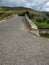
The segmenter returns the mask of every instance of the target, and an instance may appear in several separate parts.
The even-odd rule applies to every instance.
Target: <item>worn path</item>
[[[25,20],[24,17],[18,17],[17,15],[11,19],[7,20],[8,21],[2,24],[0,24],[0,65],[49,65],[49,39],[37,37],[32,34],[29,33],[29,29],[28,28],[25,24]]]

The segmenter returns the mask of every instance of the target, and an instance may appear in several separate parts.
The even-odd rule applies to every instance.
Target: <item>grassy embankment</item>
[[[1,20],[9,16],[10,15],[14,14],[15,12],[9,9],[8,11],[6,8],[0,7],[0,20]]]
[[[36,24],[39,29],[49,29],[49,19],[45,17],[41,17],[36,19],[35,18],[31,18],[32,21]],[[39,33],[41,37],[44,37],[49,38],[49,34],[47,33]]]
[[[49,28],[49,19],[42,17],[41,18],[35,19],[30,19],[38,26],[39,30],[40,28],[45,29]]]
[[[49,29],[49,19],[45,17],[41,17],[36,19],[35,18],[31,18],[32,21],[36,24],[39,29]],[[39,33],[41,37],[44,37],[49,38],[49,34],[47,33]]]

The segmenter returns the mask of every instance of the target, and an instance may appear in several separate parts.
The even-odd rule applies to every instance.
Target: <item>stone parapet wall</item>
[[[27,22],[31,30],[30,32],[34,34],[35,35],[39,36],[39,34],[38,27],[34,24],[35,23],[31,21],[27,15],[25,15],[26,22]]]

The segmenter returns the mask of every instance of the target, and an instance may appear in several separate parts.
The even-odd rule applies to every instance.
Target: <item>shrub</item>
[[[25,16],[26,13],[29,17],[29,12],[27,11],[19,14],[17,15],[21,16]]]
[[[49,18],[47,21],[48,25],[49,23]]]
[[[43,21],[39,18],[40,19],[36,19],[37,22],[41,22]]]
[[[4,11],[0,11],[0,17],[3,13],[4,15]]]

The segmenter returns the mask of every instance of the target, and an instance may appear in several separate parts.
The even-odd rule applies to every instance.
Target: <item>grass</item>
[[[1,21],[3,19],[9,16],[4,15],[1,15],[0,18]]]
[[[1,14],[1,13],[0,11],[1,16],[0,14],[0,20],[1,20],[13,14],[14,13],[7,12],[9,13],[5,12]]]
[[[34,22],[40,30],[40,28],[44,29],[48,29],[49,27],[49,23],[46,22],[48,21],[43,22],[45,21],[39,22],[37,22],[36,19],[31,19],[33,23]],[[39,33],[41,37],[49,38],[49,34],[47,33]]]
[[[48,29],[49,28],[49,24],[46,22],[38,22],[34,19],[31,20],[36,24],[39,29],[41,28],[44,29]],[[39,33],[41,37],[49,38],[49,34],[47,33]]]
[[[40,36],[43,37],[49,38],[49,34],[45,33],[40,33]]]
[[[0,7],[0,20],[1,20],[13,14],[14,14],[16,13],[12,10],[7,10],[4,8]]]
[[[49,23],[45,22],[38,22],[34,19],[31,19],[33,23],[34,22],[40,30],[41,27],[42,29],[49,28]]]

